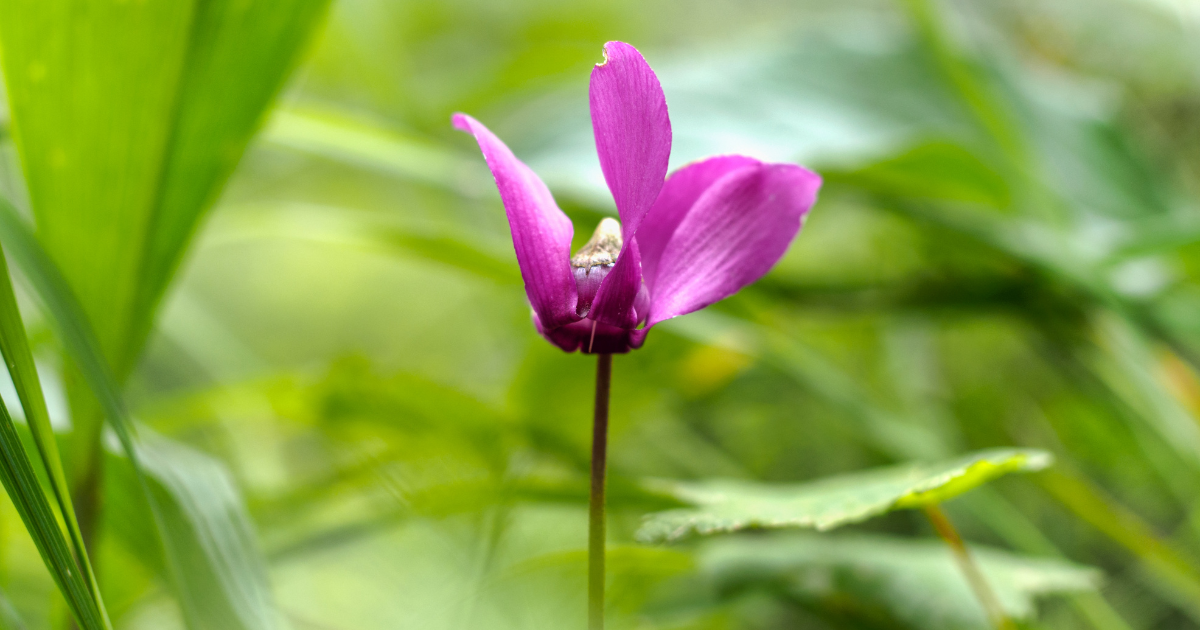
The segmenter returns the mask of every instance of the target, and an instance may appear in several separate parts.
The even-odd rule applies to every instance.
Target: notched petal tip
[[[596,67],[603,67],[607,65],[611,58],[623,48],[628,48],[640,55],[635,47],[624,42],[614,40],[605,43],[602,49],[602,54],[603,58],[601,62],[596,64]],[[614,54],[610,55],[610,50],[611,48]]]
[[[613,195],[627,240],[635,235],[643,217],[659,194],[666,176],[671,145],[671,127],[665,98],[659,81],[652,69],[636,48],[623,42],[613,41],[604,46],[605,61],[592,70],[589,88],[589,103],[597,151],[606,182]]]

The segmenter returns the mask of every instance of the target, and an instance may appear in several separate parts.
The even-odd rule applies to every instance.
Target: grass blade
[[[38,481],[7,408],[0,402],[0,478],[45,563],[77,622],[86,630],[107,630],[111,628],[97,594],[89,586],[74,559],[70,545]]]
[[[77,562],[102,618],[106,617],[103,601],[76,516],[69,489],[51,424],[44,396],[17,303],[3,251],[0,249],[0,349],[21,402],[30,429],[48,477],[60,513],[66,525]]]
[[[189,628],[231,628],[209,623],[211,602],[190,590],[197,582],[183,572],[182,556],[197,557],[189,551],[195,549],[179,522],[211,540],[216,536],[241,541],[235,546],[199,545],[200,555],[214,571],[227,605],[233,610],[243,610],[246,601],[258,601],[266,585],[258,570],[237,571],[238,567],[256,567],[252,547],[244,544],[248,519],[213,518],[195,503],[196,485],[177,483],[179,476],[161,457],[153,457],[154,467],[144,465],[141,457],[148,447],[137,440],[135,426],[123,402],[117,382],[102,354],[98,341],[88,326],[86,318],[65,280],[11,204],[0,198],[0,239],[11,244],[10,251],[44,304],[66,348],[102,406],[134,473],[136,485],[144,496],[153,522],[163,544],[165,572],[176,589]],[[245,628],[273,628],[270,614],[262,613],[260,605],[255,615],[241,615]],[[164,488],[172,503],[165,503],[153,487]],[[255,590],[247,590],[238,580],[259,585]],[[234,533],[211,534],[223,527]],[[170,509],[173,502],[184,507],[179,510]],[[218,505],[228,505],[228,495]],[[178,511],[183,518],[171,518]]]
[[[159,304],[204,213],[214,202],[264,117],[264,113],[285,81],[328,6],[329,0],[242,1],[218,0],[196,3],[174,112],[163,123],[170,128],[170,139],[162,158],[162,169],[143,242],[134,247],[142,251],[133,298],[132,319],[124,344],[128,353],[137,356],[150,329]]]
[[[0,199],[0,240],[10,244],[9,250],[42,301],[67,351],[78,364],[80,371],[99,402],[134,469],[138,483],[149,505],[154,522],[164,544],[166,569],[170,580],[177,588],[183,583],[181,565],[172,552],[170,538],[156,498],[151,491],[140,462],[134,439],[134,427],[119,392],[116,379],[102,353],[99,342],[90,328],[87,317],[63,276],[8,200]],[[194,617],[197,612],[188,610],[186,598],[180,598],[186,619]]]
[[[230,0],[120,3],[94,3],[78,0],[50,3],[0,0],[0,37],[14,141],[18,147],[40,239],[77,296],[114,372],[122,379],[135,364],[155,309],[205,208],[212,204],[324,11],[329,0],[241,1]]]

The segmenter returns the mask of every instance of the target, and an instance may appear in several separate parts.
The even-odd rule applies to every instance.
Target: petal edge
[[[647,286],[652,292],[662,253],[676,230],[701,195],[721,177],[743,167],[761,164],[760,160],[740,155],[721,155],[690,163],[676,170],[669,175],[657,199],[641,225],[638,235],[643,274]]]
[[[605,60],[593,69],[589,89],[589,99],[594,135],[599,159],[606,182],[613,195],[627,242],[635,235],[644,217],[658,196],[666,176],[671,145],[671,128],[665,97],[657,77],[640,53],[632,45],[613,41],[604,45]]]
[[[762,164],[736,170],[722,177],[704,192],[678,227],[663,252],[659,262],[647,326],[703,308],[729,296],[761,277],[779,261],[800,229],[804,218],[815,201],[822,180],[818,175],[799,166],[787,164]]]
[[[574,226],[557,205],[547,187],[531,169],[513,155],[506,145],[481,123],[466,114],[456,113],[451,120],[455,127],[474,136],[493,175],[507,215],[514,247],[529,301],[541,321],[552,329],[579,320],[575,312],[577,288],[570,266],[570,249]]]

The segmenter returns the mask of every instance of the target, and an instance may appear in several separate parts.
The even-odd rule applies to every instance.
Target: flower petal
[[[468,115],[458,113],[451,118],[455,127],[474,136],[495,179],[508,219],[514,246],[529,301],[542,323],[551,328],[578,321],[575,309],[577,298],[576,284],[570,265],[570,249],[574,226],[556,204],[548,188],[532,170],[514,156],[507,146],[483,125]]]
[[[808,170],[789,164],[762,164],[743,168],[727,174],[706,190],[681,222],[661,255],[658,265],[647,327],[667,319],[695,311],[731,295],[768,272],[783,255],[800,228],[804,217],[815,201],[822,178]]]
[[[680,224],[702,193],[721,177],[739,168],[760,164],[759,160],[739,155],[714,156],[687,165],[672,173],[667,179],[658,197],[645,218],[638,232],[638,236],[643,274],[647,286],[652,292],[661,255]]]
[[[648,330],[644,329],[629,329],[616,327],[586,319],[554,329],[545,329],[534,313],[533,320],[537,331],[546,339],[556,346],[568,353],[578,351],[585,353],[623,353],[642,347]]]
[[[642,281],[642,270],[637,240],[627,240],[622,251],[612,269],[601,283],[588,314],[588,318],[620,328],[632,329],[645,317],[646,313],[638,313],[636,309],[639,293],[645,293],[646,289]],[[642,303],[646,301],[643,296]]]
[[[664,94],[654,72],[634,47],[621,42],[608,42],[604,48],[605,60],[592,70],[590,88],[590,105],[594,134],[601,167],[617,207],[626,242],[633,237],[663,186],[671,145],[671,128]]]

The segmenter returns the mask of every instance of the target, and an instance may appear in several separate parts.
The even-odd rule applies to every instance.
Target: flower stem
[[[1006,614],[995,593],[991,588],[981,570],[974,560],[957,531],[940,506],[935,503],[924,507],[924,511],[934,528],[951,550],[959,567],[966,579],[976,598],[981,604],[993,627],[999,630],[1017,630],[1016,625]]]
[[[604,625],[606,520],[605,515],[605,487],[608,421],[612,358],[611,354],[598,354],[591,463],[591,479],[589,503],[588,586],[588,630],[603,630]]]

